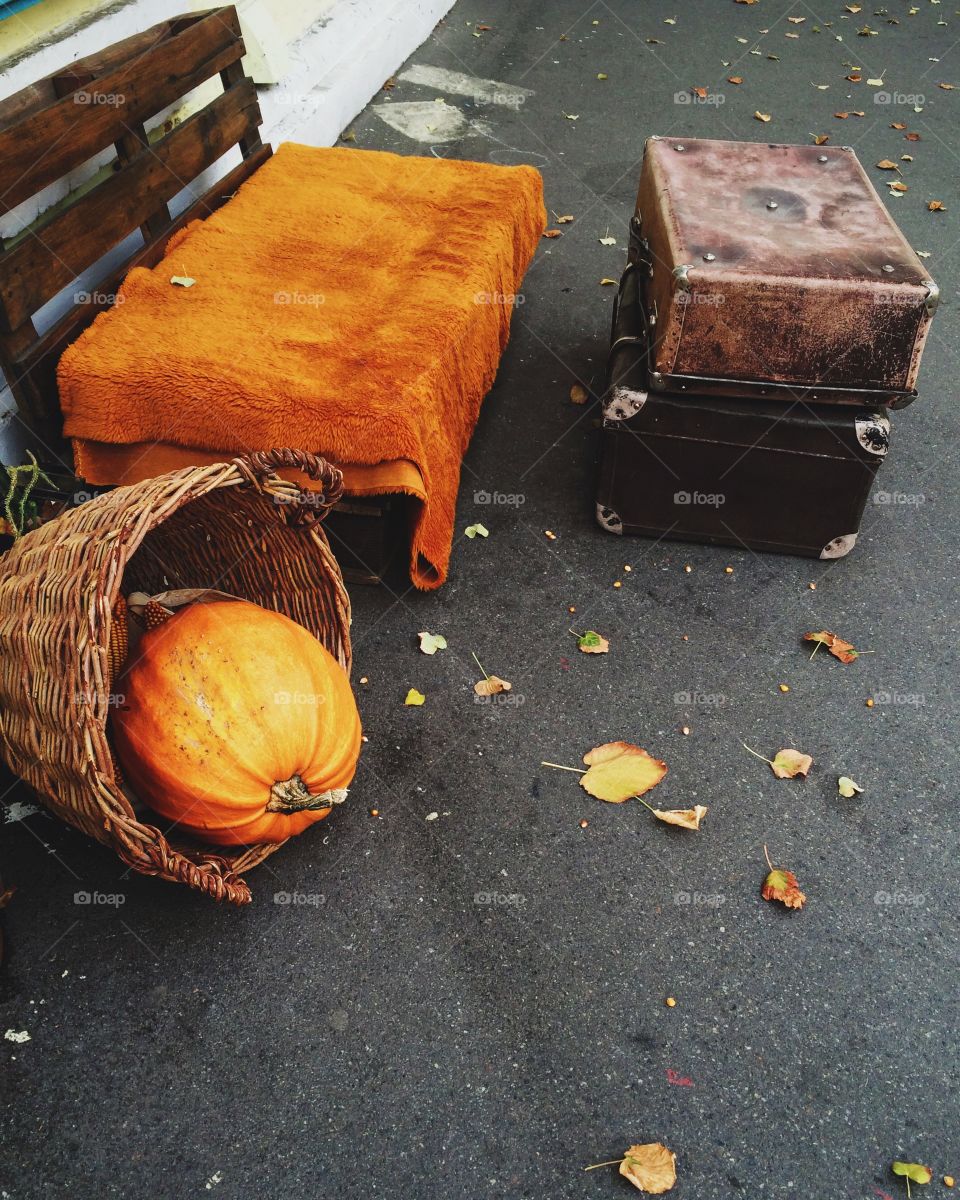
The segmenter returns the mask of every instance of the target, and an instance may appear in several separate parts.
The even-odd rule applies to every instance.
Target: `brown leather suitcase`
[[[639,267],[628,263],[616,304],[604,410],[601,465],[597,497],[597,522],[610,533],[733,545],[756,551],[773,551],[829,559],[842,557],[853,548],[868,495],[888,446],[890,422],[881,411],[846,405],[673,394],[649,390]]]
[[[653,390],[684,394],[789,398],[809,389],[807,400],[902,407],[914,400],[921,354],[938,297],[938,288],[888,213],[852,149],[653,137],[646,142],[635,217],[632,222],[630,259],[644,266],[645,309],[650,319],[650,383]]]

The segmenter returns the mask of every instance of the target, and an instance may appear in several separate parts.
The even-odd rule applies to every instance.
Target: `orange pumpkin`
[[[327,816],[354,776],[361,742],[360,720],[347,674],[314,635],[287,617],[244,601],[224,601],[191,604],[142,637],[133,660],[115,686],[123,700],[112,718],[115,749],[124,774],[140,798],[182,832],[221,846],[281,841]]]

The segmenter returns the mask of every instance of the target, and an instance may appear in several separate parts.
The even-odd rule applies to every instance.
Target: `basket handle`
[[[343,475],[340,469],[318,455],[298,449],[285,448],[253,452],[233,460],[243,475],[259,490],[273,496],[278,503],[289,505],[288,521],[292,524],[312,524],[325,518],[327,514],[341,499],[343,492]],[[320,491],[298,487],[294,483],[280,479],[275,475],[279,467],[299,470],[321,485]]]

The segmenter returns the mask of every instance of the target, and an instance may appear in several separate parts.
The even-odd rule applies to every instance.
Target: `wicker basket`
[[[117,779],[106,732],[110,704],[109,649],[112,609],[119,594],[139,590],[150,595],[177,587],[221,589],[287,615],[314,633],[346,669],[350,668],[349,602],[336,561],[319,523],[342,494],[341,471],[307,452],[274,449],[206,467],[179,470],[98,496],[21,538],[0,560],[0,746],[10,767],[38,792],[43,803],[68,822],[113,849],[134,870],[191,886],[219,900],[243,905],[252,899],[241,874],[279,848],[276,844],[251,846],[234,853],[171,842],[158,828],[138,820]],[[302,471],[320,486],[308,492],[277,475],[277,467]]]

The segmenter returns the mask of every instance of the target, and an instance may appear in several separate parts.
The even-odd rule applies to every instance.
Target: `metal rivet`
[[[825,163],[829,160],[827,155],[817,155],[817,161],[821,163]]]
[[[682,152],[685,150],[685,146],[679,144],[675,144],[673,149],[678,152]]]
[[[710,262],[715,261],[716,256],[712,253],[708,252],[703,255],[703,260],[706,262]]]
[[[771,210],[774,210],[778,208],[777,202],[771,200],[767,202],[766,207]]]
[[[885,273],[893,273],[895,269],[893,265],[889,264],[884,264],[882,267],[882,271]]]

